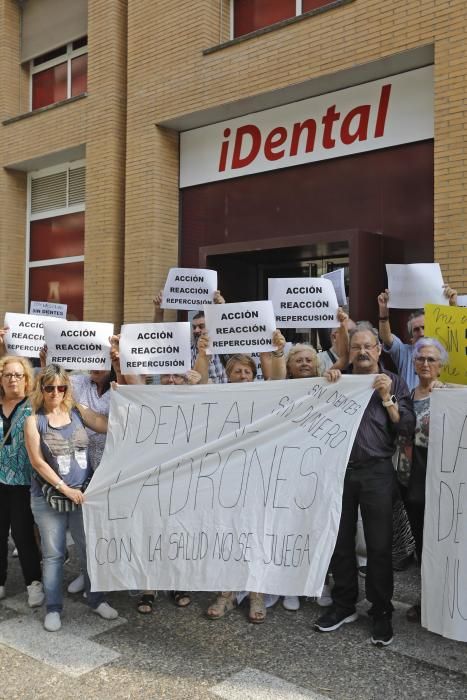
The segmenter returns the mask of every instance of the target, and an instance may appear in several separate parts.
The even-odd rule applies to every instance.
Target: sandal
[[[224,616],[228,612],[234,609],[236,605],[236,597],[235,592],[221,592],[218,596],[216,600],[208,609],[206,615],[211,619],[218,619]]]
[[[177,607],[184,608],[189,606],[191,602],[191,596],[188,592],[178,591],[171,591],[170,594],[171,597]]]
[[[266,618],[266,609],[264,601],[264,595],[261,593],[250,593],[249,596],[250,603],[249,614],[249,622],[256,624],[260,624],[264,622]]]
[[[155,594],[151,593],[144,593],[140,598],[137,604],[137,611],[141,614],[151,614],[153,610],[153,606],[156,598]]]

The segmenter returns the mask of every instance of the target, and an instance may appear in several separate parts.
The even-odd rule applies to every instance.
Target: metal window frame
[[[71,63],[74,58],[88,53],[88,45],[75,49],[72,48],[73,42],[66,43],[66,52],[63,54],[55,58],[34,67],[34,59],[29,60],[29,105],[30,111],[33,111],[32,103],[33,83],[33,76],[38,73],[64,63],[67,63],[67,99],[71,98]],[[54,102],[49,104],[55,104]]]
[[[84,255],[34,261],[30,261],[30,225],[32,221],[68,214],[85,211],[85,203],[49,210],[31,215],[31,185],[33,179],[60,172],[67,171],[67,202],[68,200],[69,177],[68,172],[86,165],[85,159],[75,161],[67,162],[45,168],[40,170],[27,172],[27,208],[25,242],[25,285],[24,312],[28,313],[29,305],[29,278],[30,270],[35,268],[63,264],[78,262],[84,262],[85,258]]]

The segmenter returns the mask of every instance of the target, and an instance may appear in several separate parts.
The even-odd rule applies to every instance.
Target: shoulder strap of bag
[[[21,408],[21,409],[11,422],[9,428],[4,436],[0,446],[0,449],[4,449],[3,448],[13,428],[22,416],[23,415],[26,408],[29,407],[29,403],[27,400],[24,405]]]

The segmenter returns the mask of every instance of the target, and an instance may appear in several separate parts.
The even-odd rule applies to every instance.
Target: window
[[[281,21],[287,19],[297,16],[309,11],[331,4],[334,0],[232,0],[233,10],[233,38],[241,36]]]
[[[79,39],[33,59],[30,63],[31,81],[31,109],[34,110],[86,92],[87,88],[87,36]]]
[[[29,256],[27,277],[28,292],[26,296],[29,305],[30,301],[50,301],[68,304],[68,319],[81,320],[83,315],[84,283],[85,184],[85,167],[82,161],[53,167],[30,174],[28,180],[29,209],[28,222]]]

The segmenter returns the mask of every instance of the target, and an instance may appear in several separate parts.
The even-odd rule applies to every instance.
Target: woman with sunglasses
[[[105,619],[114,619],[119,615],[104,599],[103,593],[91,592],[86,563],[86,546],[81,506],[84,500],[83,490],[92,475],[92,470],[88,460],[88,438],[85,427],[89,427],[96,432],[107,432],[107,417],[96,413],[82,404],[75,404],[72,397],[70,380],[66,372],[58,366],[52,364],[44,368],[39,375],[31,399],[34,414],[26,419],[25,426],[26,446],[32,466],[37,474],[31,483],[31,508],[40,532],[43,555],[43,578],[47,610],[43,628],[53,633],[61,628],[61,615],[63,604],[63,569],[66,547],[66,529],[70,530],[75,543],[85,579],[87,601],[92,610]],[[55,510],[46,499],[43,493],[43,485],[52,485],[56,491],[78,507],[73,510]]]
[[[25,358],[13,356],[4,356],[0,361],[0,547],[0,599],[5,597],[5,585],[7,574],[8,552],[8,541],[10,528],[18,553],[19,560],[28,594],[28,603],[30,607],[41,606],[44,600],[40,555],[34,532],[34,522],[30,505],[31,464],[29,460],[24,441],[24,424],[27,417],[31,415],[32,410],[27,398],[33,386],[33,372],[29,361]]]

